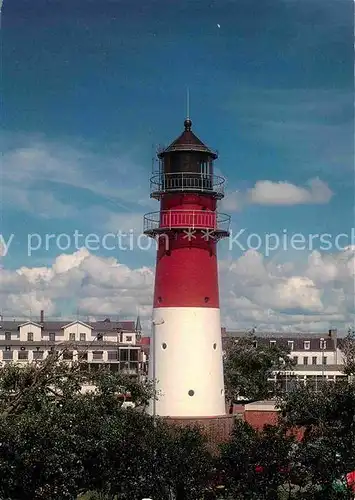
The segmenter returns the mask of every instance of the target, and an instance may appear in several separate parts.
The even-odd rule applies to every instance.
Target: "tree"
[[[289,355],[290,351],[280,346],[272,345],[272,346],[260,343],[254,334],[247,334],[246,336],[236,339],[230,339],[225,349],[226,353],[224,364],[226,394],[229,399],[233,401],[237,401],[239,397],[254,401],[265,399],[272,397],[280,392],[280,388],[275,385],[270,379],[274,372],[290,369],[294,364]]]
[[[355,330],[349,328],[347,335],[341,342],[341,349],[344,355],[344,373],[349,376],[355,376]]]
[[[29,365],[22,367],[8,365],[0,370],[0,496],[2,500],[76,499],[79,494],[94,491],[106,500],[121,499],[140,499],[150,495],[157,500],[167,500],[172,491],[179,500],[187,500],[198,497],[206,487],[210,458],[205,442],[197,429],[180,429],[171,427],[159,420],[155,421],[144,412],[134,409],[123,409],[119,395],[129,393],[137,406],[143,409],[152,395],[152,386],[138,383],[116,373],[101,371],[90,375],[85,369],[85,364],[77,363],[70,365],[61,362],[56,354],[39,365]],[[81,388],[84,381],[95,384],[96,391],[83,394]]]
[[[85,491],[95,472],[95,460],[100,447],[107,445],[102,438],[107,427],[115,420],[117,424],[120,416],[123,421],[125,413],[118,398],[119,393],[132,393],[137,404],[144,405],[150,397],[150,388],[142,385],[118,374],[103,372],[95,374],[90,381],[98,386],[95,393],[82,394],[81,389],[83,383],[89,380],[84,364],[76,363],[69,365],[59,360],[60,354],[56,353],[40,365],[30,364],[23,367],[8,365],[0,370],[0,476],[2,480],[0,486],[0,496],[4,498],[21,499],[54,498],[58,499],[75,498],[80,492]],[[139,413],[135,412],[134,416],[138,419]],[[133,420],[132,427],[137,420]]]
[[[287,430],[298,428],[303,428],[303,438],[298,446],[297,459],[299,465],[298,469],[303,471],[303,475],[299,477],[299,485],[303,487],[302,499],[341,498],[352,498],[350,491],[338,492],[334,490],[334,484],[343,480],[346,474],[355,470],[355,388],[354,384],[334,383],[323,383],[321,393],[316,393],[306,386],[290,392],[283,400],[279,402],[281,413],[281,425]]]
[[[227,496],[237,500],[260,500],[277,499],[281,490],[290,491],[290,459],[295,440],[293,436],[285,433],[283,428],[276,426],[265,426],[262,431],[255,430],[248,424],[242,421],[237,421],[230,442],[222,447],[222,451],[220,467],[223,471]]]

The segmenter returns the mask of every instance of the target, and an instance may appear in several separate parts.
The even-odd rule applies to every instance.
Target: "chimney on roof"
[[[329,337],[336,337],[337,333],[337,329],[329,329],[328,336]]]
[[[44,310],[41,310],[40,313],[40,322],[41,324],[44,323]]]

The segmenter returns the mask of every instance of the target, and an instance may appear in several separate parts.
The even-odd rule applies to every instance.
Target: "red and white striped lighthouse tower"
[[[229,235],[230,216],[216,212],[218,202],[224,195],[224,178],[214,175],[213,164],[218,155],[201,142],[191,130],[192,122],[187,118],[184,123],[185,130],[170,146],[158,152],[159,170],[151,179],[151,197],[160,200],[160,211],[144,215],[144,233],[158,240],[153,315],[153,346],[150,367],[150,377],[156,380],[158,399],[151,403],[150,413],[167,417],[213,417],[226,415],[225,406],[217,259],[216,249],[218,240]]]

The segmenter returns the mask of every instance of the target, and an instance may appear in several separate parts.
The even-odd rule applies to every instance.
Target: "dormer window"
[[[306,350],[310,350],[310,341],[304,341],[304,349]]]
[[[325,350],[326,348],[326,344],[327,346],[326,340],[322,339],[320,339],[320,348],[321,350]]]
[[[27,341],[33,341],[34,339],[34,334],[32,332],[28,332],[27,335]]]
[[[71,341],[75,341],[75,333],[69,333],[69,340]]]

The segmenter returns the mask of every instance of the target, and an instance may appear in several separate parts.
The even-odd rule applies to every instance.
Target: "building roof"
[[[102,332],[106,332],[122,330],[124,331],[135,332],[135,326],[136,326],[134,321],[119,321],[103,320],[105,321],[87,322],[83,323],[82,321],[77,321],[81,324],[84,324],[90,327],[95,331]],[[54,321],[44,321],[41,326],[43,326],[43,331],[60,331],[63,327],[77,323],[74,321]],[[17,321],[8,321],[0,321],[0,331],[17,331],[20,326],[31,322]],[[33,322],[31,323],[37,324],[37,322]]]
[[[257,341],[260,345],[269,345],[271,341],[275,341],[275,345],[278,346],[287,348],[289,340],[293,341],[293,348],[292,352],[298,351],[303,351],[305,356],[306,356],[308,352],[321,352],[334,351],[335,347],[334,339],[325,339],[326,343],[324,349],[321,346],[320,338],[318,337],[310,339],[309,337],[305,337],[296,339],[281,338],[279,337],[275,338],[269,337],[271,338],[258,338]],[[224,337],[222,340],[224,345],[228,345],[228,342],[232,341],[232,339]],[[304,342],[306,342],[310,341],[309,348],[305,348]]]
[[[167,148],[162,150],[158,155],[159,157],[163,157],[165,154],[178,151],[193,151],[202,152],[210,154],[213,158],[217,158],[217,153],[213,151],[204,144],[191,130],[192,123],[190,119],[186,119],[184,123],[185,129],[180,136],[171,143]]]
[[[288,342],[293,342],[293,351],[304,351],[305,355],[310,351],[333,351],[336,346],[341,347],[341,339],[337,340],[335,333],[329,336],[329,332],[324,334],[316,333],[310,333],[268,332],[255,332],[255,337],[257,342],[263,345],[268,344],[272,341],[275,341],[278,346],[288,347]],[[246,337],[249,333],[244,331],[240,332],[226,332],[222,332],[222,340],[224,344],[237,339]],[[304,342],[310,342],[310,346],[309,349],[305,349]],[[321,346],[321,339],[325,340],[325,345],[324,350]]]
[[[299,332],[285,331],[281,332],[265,331],[256,330],[252,332],[244,330],[227,330],[226,328],[222,328],[222,335],[228,337],[245,337],[253,333],[256,337],[261,338],[275,339],[280,338],[292,340],[297,339],[303,339],[307,340],[312,338],[316,338],[318,339],[322,338],[326,339],[330,337],[338,336],[336,330],[331,330],[331,334],[330,336],[329,331],[325,332]]]

